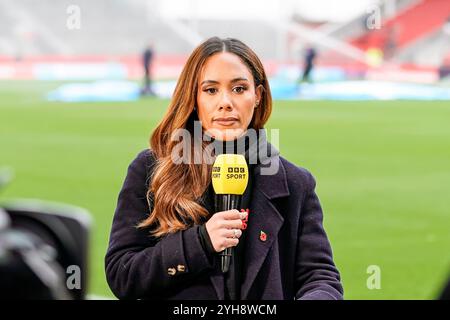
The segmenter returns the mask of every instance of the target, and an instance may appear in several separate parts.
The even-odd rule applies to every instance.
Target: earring
[[[257,108],[259,104],[259,101],[256,101],[255,108]]]

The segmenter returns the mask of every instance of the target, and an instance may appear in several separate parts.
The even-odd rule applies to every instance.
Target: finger
[[[234,209],[233,210],[221,211],[215,213],[211,218],[223,220],[229,220],[240,219],[240,213],[238,210]]]
[[[242,235],[242,231],[239,229],[229,229],[224,232],[224,236],[227,238],[235,239],[239,239]]]
[[[247,217],[248,213],[244,211],[245,212],[239,212],[240,216],[240,219],[243,220]]]
[[[228,248],[237,246],[239,242],[239,239],[229,238],[227,238],[225,242],[225,248]]]
[[[225,220],[233,220],[240,219],[241,216],[239,211],[235,209],[232,210],[224,211],[224,215],[223,216]]]
[[[231,229],[242,229],[243,223],[242,225],[242,220],[238,219],[239,220],[226,220],[222,221],[222,225],[221,223],[222,228]]]
[[[227,248],[233,247],[237,245],[239,243],[239,239],[229,238],[223,238],[223,240],[222,238],[218,247],[219,248],[215,250],[218,252],[225,250]]]

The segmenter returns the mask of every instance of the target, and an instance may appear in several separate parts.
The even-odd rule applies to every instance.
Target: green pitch
[[[317,189],[324,211],[324,225],[331,241],[336,264],[341,272],[346,299],[434,299],[448,275],[450,260],[450,104],[446,102],[347,102],[309,101],[293,102],[275,101],[273,114],[267,127],[280,129],[280,151],[287,159],[310,170],[317,179]],[[91,239],[89,293],[96,295],[113,297],[105,280],[103,261],[116,200],[129,163],[137,153],[147,147],[150,133],[162,116],[168,104],[167,100],[147,99],[130,103],[61,103],[44,101],[44,94],[60,84],[49,82],[4,82],[0,83],[0,166],[13,167],[16,178],[0,195],[2,200],[17,198],[35,198],[72,204],[86,208],[92,213],[94,224]],[[368,289],[367,282],[372,273],[370,266],[379,266],[381,289]]]

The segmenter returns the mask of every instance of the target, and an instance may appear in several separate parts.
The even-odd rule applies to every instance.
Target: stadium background
[[[280,151],[286,158],[310,170],[318,180],[317,190],[325,213],[324,223],[332,244],[335,261],[341,273],[347,299],[435,299],[449,275],[450,217],[447,198],[450,193],[450,81],[450,3],[444,0],[330,1],[245,1],[209,2],[200,0],[182,1],[105,1],[1,0],[0,8],[0,167],[13,169],[15,178],[0,194],[2,201],[20,198],[33,198],[72,204],[89,210],[94,221],[90,242],[89,292],[93,298],[113,297],[105,281],[103,261],[116,200],[129,163],[139,151],[147,147],[149,135],[165,111],[176,79],[190,51],[205,38],[215,35],[237,37],[255,49],[264,62],[275,97],[273,114],[267,127],[280,129]],[[155,56],[152,72],[157,97],[140,97],[142,82],[141,52],[149,42],[153,43]],[[304,52],[307,47],[315,47],[318,55],[311,82],[299,84]],[[381,289],[369,289],[370,266],[379,266],[381,273]]]

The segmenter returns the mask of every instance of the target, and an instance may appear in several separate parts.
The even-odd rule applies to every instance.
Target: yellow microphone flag
[[[217,156],[212,169],[212,182],[214,190],[216,194],[227,194],[242,195],[247,187],[248,179],[248,167],[244,156],[239,154],[222,154]]]

